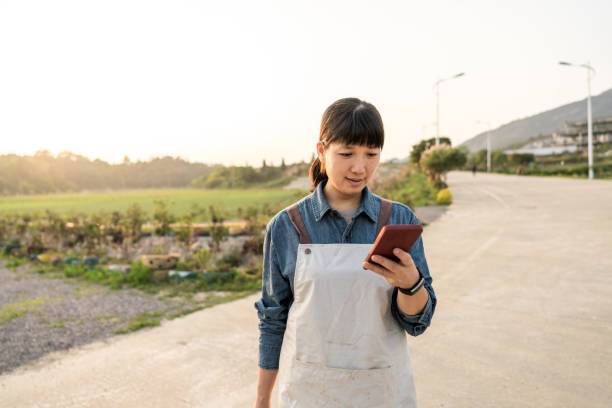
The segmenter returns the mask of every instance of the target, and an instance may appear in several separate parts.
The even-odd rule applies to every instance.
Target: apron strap
[[[392,206],[392,202],[386,199],[381,197],[380,209],[378,218],[376,235],[377,237],[383,226],[387,225],[389,221],[391,214]]]
[[[298,232],[299,238],[299,242],[302,244],[310,244],[312,242],[303,222],[299,212],[297,203],[287,209],[290,220]],[[390,219],[392,207],[392,202],[381,197],[380,209],[377,224],[376,237],[384,225],[387,225]]]
[[[297,230],[299,235],[299,242],[302,244],[310,244],[311,240],[309,235],[306,229],[299,212],[297,203],[288,209],[288,214],[290,219],[294,226]]]

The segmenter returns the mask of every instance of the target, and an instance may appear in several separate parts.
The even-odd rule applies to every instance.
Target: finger
[[[397,272],[399,268],[403,267],[402,266],[396,262],[383,256],[379,255],[373,255],[372,257],[372,261],[384,267],[390,271],[393,272]]]
[[[395,276],[386,269],[382,267],[366,261],[366,262],[363,263],[363,267],[384,277],[387,279],[391,279]]]
[[[404,265],[410,266],[410,265],[414,264],[414,261],[411,256],[410,253],[405,251],[400,248],[395,248],[393,251],[394,255],[397,256],[401,263]]]

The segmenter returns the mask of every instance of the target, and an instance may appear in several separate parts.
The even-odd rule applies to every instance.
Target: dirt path
[[[422,336],[410,339],[419,403],[419,407],[612,407],[612,217],[612,182],[505,176],[472,175],[468,173],[454,173],[448,178],[456,203],[424,232],[425,247],[439,301],[432,325]],[[257,368],[257,319],[253,304],[258,295],[207,309],[153,328],[46,358],[36,364],[0,377],[0,407],[250,407],[253,401]]]

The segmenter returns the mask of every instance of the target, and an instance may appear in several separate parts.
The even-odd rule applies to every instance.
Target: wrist
[[[405,287],[398,287],[399,292],[409,296],[413,296],[414,295],[424,286],[425,282],[425,280],[423,276],[422,276],[419,271],[419,277],[417,281],[411,286]]]

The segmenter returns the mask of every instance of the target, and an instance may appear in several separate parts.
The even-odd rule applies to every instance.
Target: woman
[[[334,102],[323,114],[317,151],[318,158],[311,164],[310,177],[313,186],[312,193],[274,216],[266,227],[262,296],[255,304],[260,321],[259,372],[256,407],[269,407],[272,389],[277,379],[279,407],[415,407],[416,399],[406,333],[416,337],[429,326],[437,303],[420,237],[408,253],[396,248],[397,262],[382,257],[374,258],[375,263],[363,262],[381,227],[386,224],[414,224],[419,222],[411,210],[403,204],[386,200],[372,193],[367,186],[378,166],[384,141],[383,123],[379,113],[373,105],[355,98],[345,98]]]

